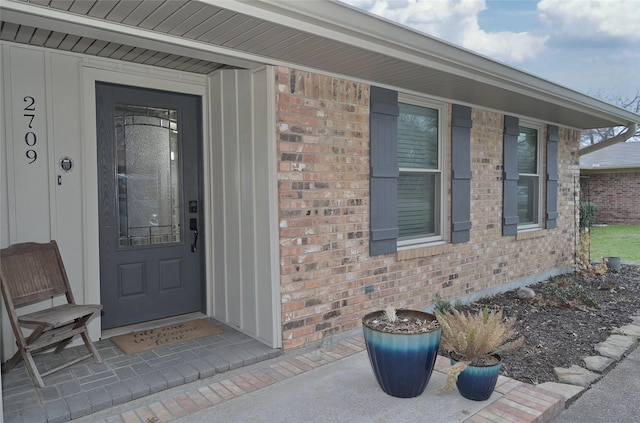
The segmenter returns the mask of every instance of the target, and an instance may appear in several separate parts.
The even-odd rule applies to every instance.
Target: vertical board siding
[[[238,139],[239,135],[237,79],[236,71],[223,72],[222,98],[223,106],[223,163],[225,178],[224,195],[222,199],[224,211],[224,234],[226,269],[225,279],[227,295],[226,299],[227,313],[227,322],[233,326],[242,327],[241,315],[242,275],[241,257],[242,257],[240,232],[242,223],[240,219],[240,185]]]
[[[10,62],[10,102],[6,107],[7,121],[12,121],[12,132],[9,136],[7,149],[12,158],[8,164],[9,186],[16,189],[10,190],[9,199],[10,243],[27,241],[46,242],[51,239],[51,224],[50,191],[49,186],[52,158],[49,150],[47,120],[48,116],[45,80],[45,52],[36,50],[9,48]],[[31,165],[26,153],[31,150],[37,154],[37,158]],[[31,97],[36,102],[32,105],[35,110],[29,111],[23,110],[31,104]],[[24,114],[34,114],[33,122]],[[27,146],[27,142],[36,145]]]
[[[227,293],[226,286],[225,222],[224,197],[225,178],[223,157],[224,153],[223,138],[224,140],[224,131],[222,87],[222,73],[216,73],[210,77],[211,125],[211,180],[211,202],[210,207],[213,213],[213,227],[209,232],[213,238],[212,242],[213,248],[212,254],[214,263],[213,270],[214,280],[213,293],[213,315],[219,319],[226,320],[227,307],[226,302]]]
[[[256,231],[254,215],[261,209],[255,200],[255,187],[256,179],[254,171],[254,164],[256,160],[254,148],[253,129],[253,123],[254,119],[252,111],[253,95],[252,76],[250,71],[235,71],[237,79],[237,93],[238,101],[237,114],[238,130],[237,147],[239,155],[239,185],[240,197],[239,212],[241,223],[239,237],[241,245],[240,258],[242,327],[246,332],[255,334],[257,330],[256,323],[256,304],[255,271],[256,262],[255,249],[255,235]]]
[[[274,304],[272,281],[273,256],[271,252],[271,222],[269,218],[270,191],[268,135],[264,131],[267,117],[266,72],[258,80],[250,70],[226,70],[218,72],[211,77],[212,124],[213,140],[212,155],[214,174],[213,186],[214,232],[216,237],[214,244],[215,269],[214,298],[215,305],[214,316],[271,345],[279,345],[280,341],[275,339]],[[258,98],[261,105],[255,104]]]
[[[7,198],[6,209],[9,232],[2,234],[2,248],[15,243],[28,241],[43,242],[49,241],[52,235],[53,213],[51,209],[50,176],[53,158],[50,144],[48,128],[48,119],[52,111],[47,107],[46,52],[33,49],[11,47],[3,47],[2,73],[4,80],[3,119],[8,125],[4,128],[6,136],[6,154],[2,153],[0,168],[6,169]],[[5,316],[4,305],[1,305],[2,347],[0,352],[3,360],[7,359],[15,352],[16,347],[12,331]],[[30,313],[56,304],[51,301],[22,307],[21,313]],[[28,149],[37,153],[37,160],[31,164],[26,156]],[[31,104],[30,98],[25,101],[25,97],[32,97],[35,101],[33,106],[36,110],[23,110]],[[26,133],[35,134],[35,145],[27,145],[27,137],[30,144],[33,144],[34,137]],[[34,114],[33,122],[26,114]]]
[[[82,112],[78,82],[81,78],[79,65],[75,57],[53,54],[51,58],[51,80],[56,82],[51,84],[51,101],[53,113],[51,123],[54,142],[53,146],[54,174],[56,178],[60,176],[60,186],[54,178],[56,228],[55,235],[76,300],[82,302],[90,302],[83,283],[84,271],[84,252],[82,248],[84,232],[80,227],[83,217],[83,199],[81,195],[83,182],[83,172],[80,154],[82,150],[81,123]],[[70,173],[62,172],[58,165],[58,161],[65,156],[71,157],[74,162],[74,167]]]
[[[273,68],[266,67],[252,73],[253,93],[253,137],[254,143],[255,201],[256,206],[254,211],[255,238],[254,251],[256,262],[253,274],[256,297],[257,334],[260,339],[275,348],[281,346],[280,303],[278,255],[277,228],[277,210],[276,147],[273,137],[275,136],[274,93],[273,81],[275,77]]]
[[[108,59],[85,56],[71,52],[50,51],[44,48],[0,42],[2,57],[1,68],[4,131],[0,141],[0,158],[0,193],[0,243],[2,247],[21,241],[47,241],[54,237],[59,245],[76,299],[81,302],[99,302],[98,217],[99,204],[96,193],[98,165],[95,141],[95,96],[93,82],[102,81],[202,95],[206,80],[204,76],[157,69],[149,66],[120,62]],[[38,161],[29,167],[24,164],[25,152],[22,148],[25,134],[14,132],[20,129],[24,98],[26,89],[41,96],[36,103],[37,116],[32,125],[43,131],[37,134]],[[2,339],[2,359],[8,358],[15,350],[15,342],[3,312],[0,312]],[[70,156],[75,162],[74,171],[67,173],[61,172],[57,164],[62,156]],[[91,338],[96,339],[100,336],[99,318],[90,323]],[[62,176],[61,185],[56,184],[58,175]],[[23,312],[36,311],[29,308]]]

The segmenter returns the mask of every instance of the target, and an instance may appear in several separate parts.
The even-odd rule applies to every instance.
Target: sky
[[[340,0],[345,3],[438,38],[565,87],[617,104],[619,99],[632,99],[640,90],[640,0]]]

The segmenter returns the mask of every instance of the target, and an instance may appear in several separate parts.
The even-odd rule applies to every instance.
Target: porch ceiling
[[[622,125],[640,121],[638,115],[525,73],[409,29],[332,1],[309,1],[125,0],[3,0],[0,9],[2,19],[1,40],[40,46],[203,74],[230,67],[254,68],[264,64],[280,65],[346,76],[374,84],[413,91],[465,104],[475,105],[582,129]]]

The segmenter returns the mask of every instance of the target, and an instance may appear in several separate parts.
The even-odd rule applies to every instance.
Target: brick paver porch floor
[[[46,388],[36,390],[22,365],[3,377],[4,423],[66,422],[73,419],[79,423],[130,423],[169,422],[270,387],[291,378],[328,366],[326,372],[331,372],[332,363],[365,351],[364,339],[358,335],[344,338],[328,348],[288,352],[284,355],[220,323],[212,321],[225,329],[223,334],[126,357],[109,339],[97,343],[105,362],[101,364],[92,363],[90,359],[69,369],[45,378]],[[491,401],[481,402],[477,411],[459,421],[469,423],[548,422],[564,408],[564,398],[557,394],[501,376]],[[435,371],[442,373],[450,366],[447,359],[438,356]],[[55,365],[53,357],[43,357],[42,365]],[[77,354],[72,348],[63,354]]]
[[[4,423],[15,423],[64,422],[94,413],[197,380],[280,356],[281,350],[271,348],[213,319],[207,319],[223,329],[224,333],[127,356],[109,339],[98,341],[96,345],[104,361],[100,365],[89,359],[45,377],[45,388],[35,388],[22,362],[2,377]],[[36,356],[37,367],[43,370],[53,368],[61,362],[85,353],[85,346],[66,348],[59,356],[51,353]]]

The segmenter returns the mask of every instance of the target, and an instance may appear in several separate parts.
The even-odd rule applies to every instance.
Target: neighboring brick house
[[[596,223],[601,224],[624,225],[640,225],[640,142],[629,142],[618,143],[584,155],[580,157],[581,193],[581,200],[593,202],[596,206]]]
[[[0,145],[0,245],[57,239],[77,300],[104,304],[103,315],[91,322],[91,337],[98,339],[108,327],[195,311],[211,316],[275,348],[319,345],[323,338],[359,328],[363,314],[389,305],[420,309],[431,307],[437,294],[446,299],[470,299],[527,284],[573,269],[576,236],[580,129],[624,125],[640,121],[640,116],[335,2],[198,1],[178,2],[66,2],[35,3],[2,0],[3,134]],[[126,141],[146,126],[163,135],[159,148],[143,142],[150,157],[164,155],[157,169],[133,174],[133,157],[147,158]],[[0,314],[4,359],[15,348],[5,314]],[[141,235],[139,224],[132,226],[138,203],[149,235]],[[126,323],[111,320],[121,301],[129,312]],[[195,303],[176,299],[183,292],[194,293]],[[178,252],[158,259],[166,244]],[[148,299],[159,292],[169,298]],[[144,279],[154,269],[156,278]]]

